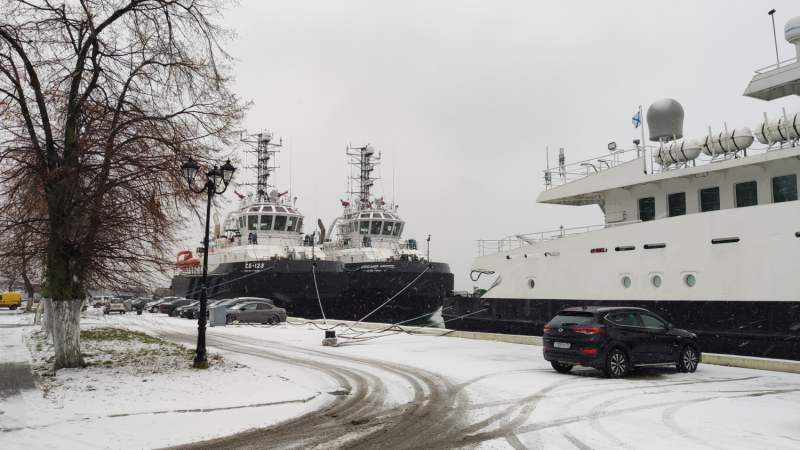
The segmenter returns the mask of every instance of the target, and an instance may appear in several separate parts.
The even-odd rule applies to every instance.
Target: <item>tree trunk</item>
[[[44,299],[43,298],[40,302],[34,317],[34,325],[42,325],[42,319],[45,301],[44,303]]]
[[[22,269],[21,276],[23,280],[25,288],[28,294],[28,298],[26,304],[25,312],[31,312],[33,308],[34,292],[34,288],[27,275],[27,261],[23,261],[23,265]]]
[[[53,300],[53,331],[55,351],[54,369],[84,367],[85,365],[80,349],[80,313],[83,302],[80,298],[76,300]]]
[[[44,305],[44,311],[42,317],[42,329],[45,333],[46,337],[52,339],[53,337],[53,304],[52,299],[48,298],[44,298],[41,300]]]

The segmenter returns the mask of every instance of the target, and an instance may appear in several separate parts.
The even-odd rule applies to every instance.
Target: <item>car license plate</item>
[[[570,343],[560,342],[555,342],[554,345],[555,348],[558,348],[569,349],[571,345]]]

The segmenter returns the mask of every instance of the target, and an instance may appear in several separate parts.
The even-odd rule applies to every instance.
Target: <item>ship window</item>
[[[681,192],[682,193],[668,194],[669,217],[681,216],[686,214],[686,197],[685,193]]]
[[[797,176],[795,174],[785,175],[787,176],[776,177],[772,179],[773,193],[773,202],[776,203],[788,201],[794,201],[798,200]]]
[[[719,187],[714,187],[700,190],[700,204],[701,212],[715,211],[720,210],[720,191]]]
[[[622,283],[623,287],[628,288],[630,288],[631,284],[631,280],[629,276],[625,276],[624,278],[623,276]]]
[[[757,193],[757,181],[752,181],[748,182],[735,184],[736,207],[744,207],[753,206],[758,204]]]
[[[652,197],[645,198],[639,199],[639,220],[643,221],[650,221],[655,219],[655,199],[656,198]]]
[[[267,231],[271,230],[272,224],[272,215],[263,215],[261,216],[260,229],[262,231]]]
[[[360,234],[368,234],[369,232],[369,221],[360,221]]]
[[[296,214],[296,211],[291,208],[287,208],[288,212],[295,214]]]
[[[372,216],[374,218],[381,218],[382,220],[383,216],[383,215],[379,213],[373,213]]]
[[[394,226],[393,236],[397,236],[401,235],[404,224],[405,223],[399,222]]]
[[[292,232],[296,231],[295,230],[296,222],[296,217],[292,216],[289,216],[287,222],[287,231]]]
[[[380,234],[381,228],[381,221],[372,221],[371,232],[369,233],[376,235]]]
[[[271,206],[265,206],[260,210],[263,212],[273,212],[273,207]]]
[[[370,218],[370,214],[368,213],[363,213],[359,216],[362,218]]]
[[[248,230],[257,230],[258,226],[258,215],[249,215],[248,218]]]
[[[662,282],[661,277],[657,275],[651,279],[651,281],[654,287],[658,288],[661,286]]]
[[[695,285],[696,281],[695,275],[689,274],[684,278],[684,281],[688,287],[692,287]]]
[[[258,212],[260,208],[261,207],[251,207],[248,212]]]
[[[285,208],[281,207],[277,207],[277,205],[275,208],[276,212],[287,212]]]
[[[297,221],[296,229],[298,232],[302,232],[303,217],[299,217]]]
[[[382,235],[390,235],[392,234],[393,226],[393,222],[385,221],[384,223]]]
[[[273,229],[276,231],[284,231],[286,226],[287,220],[287,216],[283,216],[277,215],[279,216],[275,216],[275,224]]]
[[[240,228],[244,228],[244,217],[239,217],[239,226]]]

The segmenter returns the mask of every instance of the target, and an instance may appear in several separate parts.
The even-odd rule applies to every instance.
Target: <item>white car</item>
[[[117,312],[121,314],[125,314],[128,309],[124,302],[121,298],[111,298],[105,306],[104,310],[104,314],[109,314],[112,312]]]

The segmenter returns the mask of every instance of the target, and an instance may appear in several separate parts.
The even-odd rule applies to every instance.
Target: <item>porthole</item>
[[[631,284],[631,280],[629,276],[624,276],[621,281],[624,288],[630,288]]]
[[[528,284],[529,289],[534,289],[535,285],[535,280],[533,279],[529,279],[527,284]]]
[[[654,287],[659,288],[661,285],[662,281],[660,276],[656,275],[651,280]]]
[[[690,274],[689,274],[685,276],[684,280],[685,284],[689,287],[693,287],[695,285],[696,279],[694,275]]]

